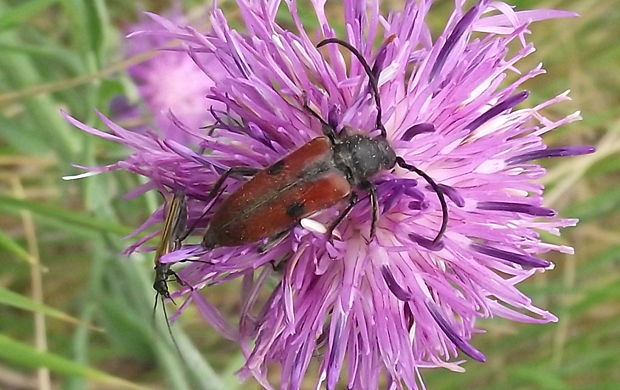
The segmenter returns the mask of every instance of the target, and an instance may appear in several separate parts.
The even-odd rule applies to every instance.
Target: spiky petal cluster
[[[545,117],[540,110],[567,99],[567,92],[530,108],[515,108],[529,96],[519,85],[544,71],[539,67],[518,73],[517,63],[535,50],[525,39],[529,22],[575,15],[569,12],[550,10],[516,12],[506,3],[482,1],[465,10],[459,0],[442,34],[434,41],[425,20],[432,1],[407,1],[403,9],[381,16],[379,0],[348,0],[344,2],[345,39],[365,56],[377,76],[388,139],[398,154],[439,182],[448,198],[449,226],[440,244],[431,242],[441,222],[441,209],[436,194],[417,176],[399,168],[377,176],[380,212],[375,239],[369,242],[370,209],[365,196],[336,232],[332,243],[316,231],[333,219],[338,210],[327,210],[294,228],[289,236],[265,254],[256,253],[256,244],[208,251],[194,245],[165,257],[170,262],[197,255],[205,262],[194,263],[179,273],[183,281],[195,289],[182,291],[193,298],[200,312],[224,335],[240,342],[247,361],[240,374],[253,376],[266,388],[271,389],[266,370],[273,362],[281,365],[280,389],[299,389],[312,359],[318,360],[317,385],[333,390],[340,379],[351,389],[377,389],[382,374],[389,379],[389,388],[419,388],[421,368],[442,366],[459,371],[458,350],[481,362],[485,356],[469,343],[477,318],[495,316],[533,323],[556,321],[556,316],[533,305],[515,285],[552,265],[539,254],[552,250],[570,253],[573,249],[541,242],[540,231],[556,234],[561,227],[574,225],[576,221],[557,218],[553,210],[543,207],[543,186],[534,182],[545,172],[533,159],[589,153],[592,147],[546,148],[540,136],[579,117],[578,113],[556,120]],[[335,128],[347,127],[370,134],[375,128],[375,107],[362,66],[334,46],[316,50],[318,40],[337,35],[327,18],[323,0],[312,1],[320,31],[305,31],[294,0],[286,1],[295,31],[289,31],[276,22],[279,0],[238,0],[245,29],[242,33],[231,28],[221,10],[214,8],[211,17],[213,32],[206,36],[189,27],[173,25],[152,14],[152,18],[167,28],[169,37],[184,39],[190,56],[209,74],[210,67],[201,62],[201,55],[213,54],[227,75],[212,87],[210,97],[227,105],[230,116],[212,136],[196,129],[184,129],[200,140],[201,149],[197,153],[176,142],[132,134],[104,119],[114,134],[110,135],[69,119],[84,130],[129,146],[136,152],[127,159],[104,169],[128,169],[151,178],[148,188],[183,188],[191,198],[190,219],[196,220],[208,202],[205,195],[224,169],[234,166],[266,167],[322,133],[320,124],[301,107],[305,98]],[[239,325],[235,332],[196,289],[242,276],[242,302]],[[259,297],[274,271],[280,280],[265,303]],[[231,179],[222,197],[235,190],[243,180]],[[518,74],[514,82],[506,82],[506,76]],[[207,225],[211,212],[200,226]]]

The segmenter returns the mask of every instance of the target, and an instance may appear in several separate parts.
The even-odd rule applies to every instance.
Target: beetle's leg
[[[351,194],[349,197],[349,202],[347,206],[337,217],[330,225],[326,233],[326,237],[331,241],[332,234],[335,229],[350,213],[352,209],[358,201],[358,197],[355,192],[351,192]]]
[[[207,197],[210,201],[220,196],[225,189],[222,186],[225,180],[231,175],[250,176],[255,174],[261,169],[250,167],[244,167],[240,166],[230,168],[218,178],[213,188],[209,193]],[[182,235],[180,234],[174,241],[175,250],[179,248],[182,241],[184,241],[193,231],[196,227],[197,223],[204,218],[204,216],[208,213],[215,203],[214,201],[202,214]]]
[[[370,182],[362,182],[362,187],[368,190],[371,205],[372,213],[371,225],[370,234],[370,241],[374,240],[376,229],[376,225],[378,218],[379,207],[378,202],[378,198],[376,188],[374,184]]]
[[[279,272],[283,271],[283,268],[286,264],[288,260],[293,253],[290,251],[288,252],[287,252],[283,255],[277,258],[270,261],[271,266],[274,272]]]
[[[252,167],[246,167],[240,166],[238,167],[231,167],[224,173],[220,176],[214,185],[213,189],[208,193],[208,199],[212,199],[219,191],[224,182],[228,177],[232,175],[247,176],[251,176],[256,174],[260,169]]]
[[[266,242],[262,244],[258,247],[257,251],[259,254],[263,254],[267,252],[279,244],[288,236],[290,230],[286,230],[273,236],[269,238]]]
[[[423,171],[414,166],[409,164],[401,157],[397,157],[396,162],[399,166],[410,171],[414,172],[424,178],[434,191],[437,195],[441,205],[442,211],[442,223],[440,228],[436,236],[433,241],[433,244],[437,243],[443,236],[447,228],[448,220],[448,208],[443,191],[435,181],[427,174]]]
[[[193,232],[197,225],[206,215],[212,208],[215,204],[215,202],[220,195],[225,191],[226,187],[221,187],[220,184],[221,189],[215,196],[212,200],[212,202],[203,212],[199,218],[195,220],[191,226],[185,230],[185,231],[182,235],[180,234],[174,239],[173,244],[173,250],[175,251],[180,248],[183,241]]]

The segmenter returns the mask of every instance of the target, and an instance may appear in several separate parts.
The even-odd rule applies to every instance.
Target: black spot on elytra
[[[287,215],[293,219],[297,219],[301,217],[303,215],[304,211],[305,208],[304,203],[297,201],[292,203],[287,206],[286,211]]]
[[[276,175],[280,173],[283,169],[285,166],[285,164],[283,160],[281,160],[268,167],[267,169],[267,173],[270,175]]]

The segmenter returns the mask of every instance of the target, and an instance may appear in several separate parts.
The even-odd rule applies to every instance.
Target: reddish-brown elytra
[[[338,224],[347,216],[358,201],[356,190],[366,190],[369,194],[373,212],[370,235],[370,240],[374,237],[378,211],[376,188],[370,180],[379,173],[391,169],[396,165],[422,176],[437,194],[442,208],[442,224],[432,243],[437,243],[446,231],[448,216],[447,206],[442,189],[425,173],[396,155],[386,138],[386,132],[381,119],[382,111],[376,76],[362,55],[351,45],[338,39],[331,38],[318,43],[317,48],[333,42],[346,47],[361,62],[370,81],[370,88],[376,104],[376,127],[380,132],[380,136],[374,137],[359,133],[347,134],[345,129],[338,132],[309,107],[304,99],[304,108],[322,124],[324,136],[316,138],[267,168],[261,170],[245,167],[234,167],[225,172],[216,183],[210,194],[215,194],[229,175],[254,176],[227,198],[214,213],[201,244],[207,249],[242,245],[268,239],[263,249],[272,246],[285,236],[291,228],[303,218],[330,207],[348,198],[348,205],[329,226],[327,233],[329,238]]]

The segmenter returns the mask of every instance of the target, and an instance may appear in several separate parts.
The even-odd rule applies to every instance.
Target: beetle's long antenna
[[[423,171],[416,167],[405,162],[405,160],[401,157],[397,157],[396,162],[399,166],[410,171],[414,172],[424,178],[434,191],[437,195],[441,205],[442,211],[442,223],[440,229],[435,237],[431,243],[435,244],[440,241],[444,234],[447,228],[448,220],[448,209],[443,190],[441,188],[430,176]]]
[[[378,87],[378,81],[376,75],[373,73],[371,68],[366,60],[363,56],[357,49],[347,42],[336,38],[328,38],[318,43],[316,47],[319,48],[330,43],[336,43],[348,49],[360,62],[369,78],[369,84],[373,94],[376,106],[377,113],[376,120],[376,128],[380,130],[382,138],[386,138],[386,130],[382,122],[382,109]]]
[[[183,358],[183,355],[177,342],[172,331],[170,321],[168,317],[167,312],[164,301],[164,297],[162,296],[161,295],[162,307],[163,311],[168,331],[168,332],[173,343],[180,357]]]

